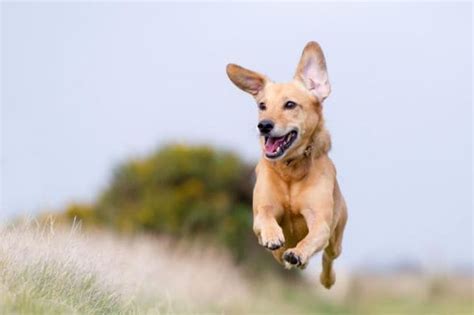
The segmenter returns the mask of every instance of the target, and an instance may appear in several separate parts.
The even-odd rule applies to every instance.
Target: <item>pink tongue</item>
[[[285,137],[275,138],[271,138],[271,137],[266,141],[265,146],[265,151],[268,153],[274,153],[283,142]]]

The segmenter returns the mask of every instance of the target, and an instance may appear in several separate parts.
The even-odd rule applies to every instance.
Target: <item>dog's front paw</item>
[[[283,255],[283,259],[285,266],[287,269],[291,269],[293,267],[297,267],[303,269],[306,267],[307,263],[307,259],[305,258],[294,249],[290,249],[286,251],[285,251]]]
[[[285,241],[283,233],[280,227],[277,229],[263,229],[260,234],[260,244],[270,250],[275,250],[280,248],[284,245]]]

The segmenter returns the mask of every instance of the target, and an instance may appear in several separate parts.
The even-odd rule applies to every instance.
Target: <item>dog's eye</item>
[[[258,104],[258,108],[262,111],[266,110],[266,106],[265,103],[261,102]]]
[[[291,101],[287,101],[284,105],[284,109],[293,109],[295,108],[297,104],[295,102]]]

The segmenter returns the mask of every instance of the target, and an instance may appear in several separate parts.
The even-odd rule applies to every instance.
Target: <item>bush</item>
[[[177,238],[192,238],[201,237],[216,241],[229,247],[239,261],[251,254],[256,246],[256,239],[252,231],[252,221],[251,198],[253,183],[253,168],[245,164],[233,153],[218,151],[206,146],[169,145],[159,150],[148,157],[129,161],[116,168],[109,186],[99,197],[96,204],[91,206],[74,204],[67,209],[66,214],[69,218],[77,217],[87,223],[95,223],[104,224],[124,232],[145,231],[170,235]]]

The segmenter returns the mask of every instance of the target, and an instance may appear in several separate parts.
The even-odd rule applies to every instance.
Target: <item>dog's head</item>
[[[275,83],[265,76],[234,64],[228,64],[227,73],[231,81],[242,90],[251,94],[256,100],[259,111],[259,121],[257,127],[260,133],[261,142],[265,157],[270,160],[289,159],[301,155],[312,142],[312,138],[322,118],[322,103],[329,94],[331,89],[328,77],[324,55],[319,45],[315,42],[309,42],[304,49],[293,80],[288,83]]]

